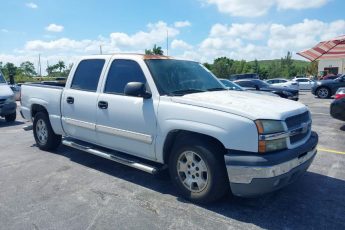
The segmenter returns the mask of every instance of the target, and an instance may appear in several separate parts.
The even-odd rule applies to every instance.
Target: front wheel
[[[329,97],[332,95],[330,95],[331,93],[329,89],[324,87],[319,87],[321,88],[317,89],[316,93],[318,97],[324,99]]]
[[[14,122],[16,118],[16,112],[13,113],[5,116],[6,123],[7,122]]]
[[[169,169],[170,175],[174,184],[178,190],[186,199],[199,203],[208,203],[222,198],[230,189],[224,161],[224,156],[220,153],[224,152],[219,148],[215,147],[215,145],[205,140],[194,138],[182,138],[174,145],[169,162]]]
[[[47,114],[43,112],[40,112],[35,115],[33,123],[33,131],[35,140],[37,145],[41,150],[45,150],[47,151],[56,149],[60,144],[61,142],[61,135],[56,135],[53,130],[50,123],[49,118]]]

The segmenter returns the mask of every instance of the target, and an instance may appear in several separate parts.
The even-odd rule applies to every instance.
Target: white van
[[[13,92],[9,86],[4,78],[4,77],[0,71],[0,117],[5,117],[6,122],[11,122],[15,121],[16,117],[16,101],[15,96]]]

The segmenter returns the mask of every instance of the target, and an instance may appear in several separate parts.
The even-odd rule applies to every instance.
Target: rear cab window
[[[88,59],[86,60],[82,60],[79,64],[74,74],[70,88],[73,89],[92,92],[96,92],[101,74],[105,63],[105,59]]]

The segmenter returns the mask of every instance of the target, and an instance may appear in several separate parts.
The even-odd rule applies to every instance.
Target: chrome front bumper
[[[318,141],[318,135],[312,131],[310,136],[304,144],[293,149],[288,149],[268,154],[251,153],[232,150],[228,150],[228,152],[224,157],[226,167],[232,193],[237,196],[250,197],[257,196],[277,190],[293,182],[306,172],[313,160],[317,152],[316,148]]]
[[[281,163],[276,165],[270,166],[264,166],[260,167],[254,166],[227,166],[227,170],[230,182],[233,183],[238,183],[247,184],[251,183],[253,179],[270,178],[282,175],[303,164],[315,156],[317,151],[315,147],[314,149],[299,157],[297,157],[289,161]]]

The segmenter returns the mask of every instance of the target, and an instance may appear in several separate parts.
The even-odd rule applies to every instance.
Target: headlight
[[[280,132],[286,131],[284,130],[284,126],[282,122],[283,121],[273,120],[256,120],[255,122],[258,129],[259,134],[270,134]]]
[[[11,95],[13,96],[8,97],[5,102],[5,104],[10,103],[16,102],[15,97],[15,95]]]
[[[256,120],[255,123],[257,127],[258,131],[259,139],[258,148],[260,153],[270,152],[279,150],[284,149],[287,147],[287,138],[285,134],[284,126],[282,121],[272,120]]]

